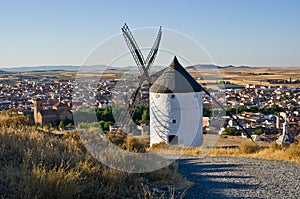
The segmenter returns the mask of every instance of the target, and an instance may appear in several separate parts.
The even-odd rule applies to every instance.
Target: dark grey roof
[[[187,72],[179,62],[175,56],[170,66],[164,69],[163,70],[161,74],[156,80],[150,88],[150,92],[159,93],[182,93],[195,92],[199,92],[203,90],[200,84]]]
[[[69,107],[67,105],[61,102],[58,102],[53,105],[55,107]]]
[[[160,70],[157,72],[151,75],[150,78],[151,84],[153,84],[159,77],[160,75],[161,77],[162,73],[167,69],[165,68],[161,70]]]
[[[59,117],[61,115],[73,114],[72,113],[70,110],[58,110],[50,109],[48,110],[42,110],[38,111],[40,112],[42,116],[55,116]]]

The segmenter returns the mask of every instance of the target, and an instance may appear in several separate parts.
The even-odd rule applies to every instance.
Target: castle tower
[[[38,115],[39,111],[41,111],[43,108],[42,100],[39,98],[35,98],[33,99],[34,105],[34,119],[35,123],[39,123],[40,121],[40,119]]]
[[[202,121],[203,112],[202,99],[202,88],[188,72],[183,67],[178,61],[175,56],[169,67],[166,68],[150,88],[150,144],[151,146],[156,143],[164,142],[168,144],[177,144],[185,146],[200,146],[202,143],[203,128]]]

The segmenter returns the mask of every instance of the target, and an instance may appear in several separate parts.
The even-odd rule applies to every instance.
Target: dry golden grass
[[[156,144],[151,147],[148,151],[153,152],[164,154],[171,154],[191,156],[197,156],[201,154],[206,154],[209,156],[224,156],[245,157],[260,158],[264,159],[277,160],[292,161],[290,162],[300,163],[300,143],[296,144],[296,143],[292,144],[289,146],[283,147],[279,145],[275,142],[269,143],[262,143],[256,144],[250,141],[244,141],[235,148],[227,147],[219,147],[211,149],[212,150],[207,149],[203,149],[200,147],[184,147],[176,145],[167,145],[163,143]]]
[[[158,171],[145,174],[136,174],[123,172],[109,168],[100,163],[89,154],[81,142],[76,132],[68,132],[63,138],[51,137],[35,127],[24,124],[22,124],[22,119],[17,116],[20,120],[10,120],[8,123],[8,117],[2,116],[0,120],[5,122],[0,124],[0,197],[3,198],[144,198],[145,194],[149,198],[155,198],[159,197],[164,198],[160,193],[153,193],[152,190],[161,183],[163,185],[176,187],[177,182],[181,182],[185,180],[177,173],[176,169],[167,168]],[[165,192],[165,197],[171,197],[174,192]],[[134,141],[127,143],[136,143]]]
[[[300,143],[294,143],[289,146],[283,147],[273,142],[266,145],[259,144],[257,145],[253,143],[249,142],[244,142],[237,148],[216,148],[212,149],[209,153],[210,156],[233,156],[246,157],[259,158],[273,160],[278,160],[289,161],[297,163],[300,163]]]
[[[173,154],[180,155],[195,156],[199,155],[202,151],[201,147],[185,147],[178,145],[168,145],[164,142],[160,142],[162,143],[154,144],[148,149],[149,152],[153,152],[165,154]]]

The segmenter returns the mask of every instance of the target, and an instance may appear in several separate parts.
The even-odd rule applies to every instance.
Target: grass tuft
[[[273,142],[265,144],[256,144],[249,142],[244,142],[239,145],[238,148],[216,148],[212,149],[209,153],[210,156],[236,156],[247,157],[260,158],[272,160],[278,160],[289,161],[297,163],[300,163],[300,144],[294,143],[284,147],[280,145],[279,145],[275,142]]]
[[[258,152],[260,148],[258,145],[252,142],[243,142],[245,143],[241,143],[238,148],[238,152],[242,154],[252,154]]]

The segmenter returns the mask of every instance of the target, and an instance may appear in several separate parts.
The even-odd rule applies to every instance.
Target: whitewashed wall
[[[202,97],[202,92],[192,93],[178,93],[174,94],[172,93],[154,93],[150,92],[150,145],[157,143],[164,142],[168,143],[168,135],[178,135],[178,144],[186,146],[200,146],[202,143],[203,130],[202,119],[203,114]],[[176,123],[173,123],[173,120],[176,120]],[[173,94],[176,97],[172,97]]]

